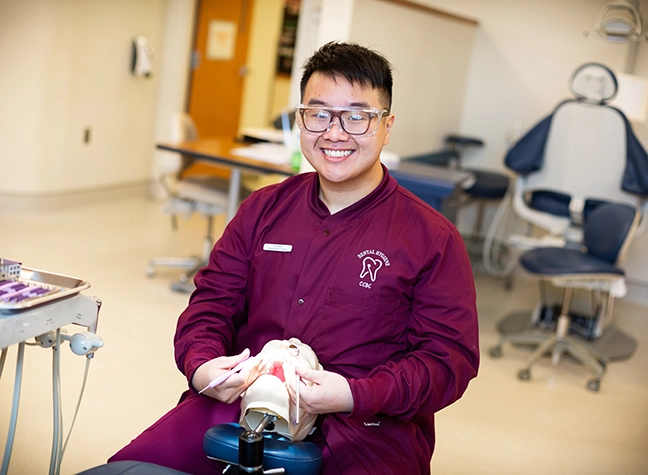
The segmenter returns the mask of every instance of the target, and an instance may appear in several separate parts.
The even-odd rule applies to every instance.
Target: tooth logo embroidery
[[[371,289],[374,282],[376,282],[378,271],[384,267],[390,267],[390,262],[386,255],[380,251],[371,249],[362,252],[357,255],[357,258],[362,260],[362,268],[359,276],[360,278],[359,286],[367,289]]]
[[[376,275],[378,271],[383,265],[382,261],[374,259],[371,257],[365,257],[363,261],[363,268],[360,277],[362,279],[369,275],[372,282],[375,282],[376,278]]]

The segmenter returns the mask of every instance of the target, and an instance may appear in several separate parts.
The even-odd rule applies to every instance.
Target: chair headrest
[[[618,89],[618,85],[616,77],[612,70],[602,64],[596,63],[587,63],[577,68],[570,78],[569,87],[570,91],[575,98],[581,101],[593,104],[603,104],[611,100],[616,96]]]

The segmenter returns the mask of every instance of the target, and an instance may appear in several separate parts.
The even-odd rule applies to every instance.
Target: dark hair
[[[388,60],[381,54],[356,43],[340,42],[333,41],[324,45],[318,50],[305,62],[303,74],[300,83],[300,92],[303,99],[306,86],[310,78],[316,71],[334,78],[337,75],[341,75],[352,84],[358,84],[371,87],[378,90],[388,109],[391,110],[393,80],[392,75],[392,67]]]

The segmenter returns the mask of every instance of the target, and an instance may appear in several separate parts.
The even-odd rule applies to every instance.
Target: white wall
[[[157,97],[157,73],[150,79],[136,78],[130,74],[131,42],[135,36],[144,35],[157,49],[162,39],[167,0],[55,0],[27,0],[18,2],[0,1],[0,104],[0,172],[4,178],[0,186],[0,209],[13,197],[49,196],[58,193],[142,183],[150,181],[152,148]],[[90,129],[90,143],[83,143],[85,128]]]
[[[351,40],[379,51],[391,62],[394,70],[393,109],[396,119],[388,150],[406,157],[438,149],[444,136],[459,130],[475,31],[474,24],[459,21],[387,2],[372,0],[303,0],[298,35],[297,60],[293,69],[293,101],[298,102],[298,86],[303,62],[320,46],[329,41],[338,40]]]
[[[476,25],[385,2],[372,0],[356,0],[350,31],[350,39],[372,47],[384,54],[390,61],[394,69],[393,112],[396,118],[388,149],[402,156],[411,156],[439,149],[444,137],[458,130],[461,123],[463,106],[466,96],[470,60],[472,55]]]
[[[624,72],[629,49],[627,45],[612,44],[605,41],[584,37],[584,30],[593,28],[598,13],[609,0],[465,0],[417,0],[420,3],[476,18],[480,23],[476,37],[460,132],[481,137],[487,142],[484,148],[467,154],[467,165],[502,171],[507,137],[517,123],[526,130],[549,113],[561,100],[569,97],[568,82],[573,71],[584,62],[601,62],[617,72]],[[640,44],[637,73],[648,63],[648,44]],[[644,143],[648,143],[648,125],[634,128]],[[644,18],[648,19],[648,12],[644,12]]]
[[[248,73],[244,81],[240,123],[240,128],[247,127],[268,127],[269,117],[273,117],[273,105],[272,101],[276,74],[276,60],[284,10],[284,0],[264,0],[254,2],[253,8],[247,60]]]

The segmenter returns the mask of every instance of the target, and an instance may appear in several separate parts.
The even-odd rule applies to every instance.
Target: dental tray
[[[19,267],[20,263],[3,259],[0,263],[0,313],[4,313],[28,309],[39,305],[56,301],[76,294],[90,287],[89,283],[77,278],[24,267]]]

